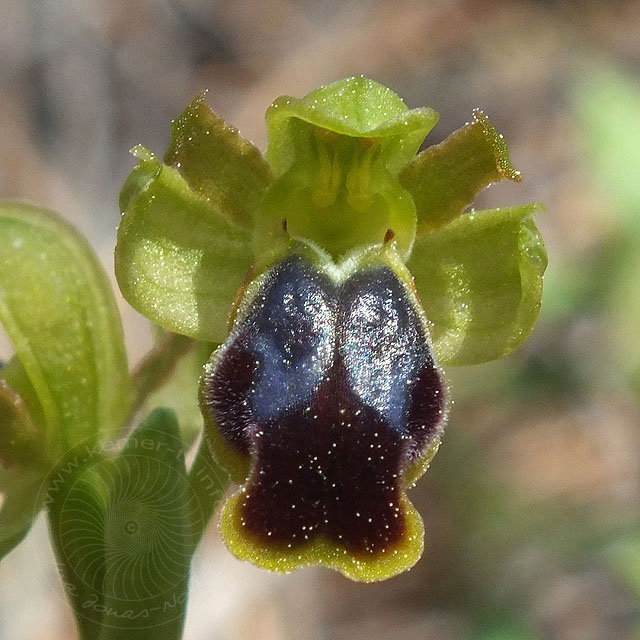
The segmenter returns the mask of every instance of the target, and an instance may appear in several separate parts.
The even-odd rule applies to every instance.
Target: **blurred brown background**
[[[441,452],[412,495],[427,524],[427,554],[412,572],[378,585],[357,585],[332,572],[310,568],[290,576],[273,576],[235,561],[221,545],[213,525],[196,560],[185,640],[349,640],[395,638],[399,640],[611,640],[640,638],[640,1],[512,1],[236,0],[1,0],[0,5],[0,197],[25,199],[61,212],[87,235],[110,272],[118,218],[118,187],[134,163],[127,150],[140,141],[158,154],[167,147],[170,122],[201,89],[209,88],[209,103],[248,138],[265,148],[264,110],[278,94],[302,95],[324,83],[359,72],[393,88],[411,107],[429,105],[442,115],[427,143],[436,143],[468,120],[474,107],[482,107],[505,137],[525,183],[498,185],[483,194],[476,206],[501,206],[539,200],[549,209],[539,220],[550,258],[541,318],[530,341],[515,354],[497,363],[448,371],[455,402]],[[43,522],[0,568],[0,639],[73,639],[73,626],[49,551]],[[132,363],[151,345],[147,322],[121,303]]]

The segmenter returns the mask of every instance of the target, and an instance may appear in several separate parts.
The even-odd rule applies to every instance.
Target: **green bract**
[[[128,372],[119,316],[106,275],[86,241],[74,229],[50,212],[17,203],[4,203],[0,209],[0,244],[2,248],[0,267],[0,320],[15,348],[16,354],[37,397],[44,421],[41,426],[47,432],[49,446],[64,451],[83,438],[93,438],[120,425],[129,410]]]
[[[343,280],[335,274],[357,272],[374,283],[377,276],[358,257],[382,250],[397,257],[393,273],[407,273],[393,285],[407,289],[396,299],[397,310],[418,308],[437,364],[450,365],[479,363],[506,355],[523,342],[531,331],[539,309],[547,254],[532,217],[543,208],[536,204],[483,211],[467,210],[480,190],[501,179],[522,180],[510,161],[504,140],[481,111],[475,110],[473,120],[435,147],[417,152],[439,116],[431,108],[409,109],[394,92],[364,77],[353,77],[322,87],[303,98],[279,97],[266,112],[269,140],[265,156],[206,107],[200,95],[173,124],[171,144],[163,162],[141,146],[132,152],[141,160],[126,181],[121,194],[122,219],[116,250],[116,273],[122,292],[133,306],[162,327],[209,343],[225,343],[232,325],[236,338],[259,314],[249,303],[267,281],[297,286],[281,271],[301,245],[325,257],[322,269],[315,269],[313,260],[300,269],[337,306],[358,278]],[[403,552],[389,546],[376,553],[405,554],[384,569],[362,557],[353,545],[337,560],[322,534],[313,554],[283,550],[266,542],[244,546],[228,521],[222,520],[229,547],[259,565],[284,570],[311,563],[336,567],[355,579],[378,580],[410,567],[422,549],[421,521],[416,513],[416,526]],[[250,388],[255,354],[243,346],[242,338],[218,377],[215,353],[207,368],[211,386],[202,391],[203,411],[208,417],[208,436],[221,465],[239,482],[250,482],[258,467],[251,446],[236,442],[237,430],[229,426],[223,443],[216,423],[225,412],[219,391],[241,379],[229,394],[237,399]],[[302,329],[270,324],[261,316],[283,354],[295,348],[284,335],[305,341]],[[428,464],[439,443],[439,430],[423,453],[425,462],[412,472],[402,459],[396,475],[411,485]],[[299,319],[314,319],[313,295],[305,303],[302,292],[295,304],[302,304]],[[295,358],[282,354],[282,367],[296,384]],[[343,336],[340,318],[328,311],[325,324]],[[382,293],[371,283],[370,299],[382,304]],[[388,303],[382,316],[392,327],[393,305]],[[275,307],[285,317],[286,294]],[[442,389],[431,387],[427,390],[437,398]],[[355,341],[365,334],[352,328]],[[440,404],[439,415],[446,415],[446,404]],[[233,500],[247,491],[246,483]],[[227,382],[225,370],[234,371]]]
[[[4,496],[0,517],[0,554],[9,551],[24,536],[45,498],[46,475],[67,451],[82,442],[91,447],[113,429],[122,425],[128,413],[130,388],[120,320],[106,275],[87,243],[77,232],[51,212],[19,203],[8,202],[0,205],[0,321],[15,349],[15,357],[0,372],[0,489]]]

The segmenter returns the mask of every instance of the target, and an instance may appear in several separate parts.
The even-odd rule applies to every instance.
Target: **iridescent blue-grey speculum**
[[[337,265],[305,251],[284,257],[247,288],[228,340],[213,354],[202,381],[201,399],[208,419],[207,433],[211,446],[236,481],[246,484],[227,502],[221,525],[223,537],[235,554],[271,569],[288,570],[311,562],[333,566],[349,576],[367,580],[382,579],[406,569],[418,560],[422,549],[422,522],[403,492],[422,474],[438,445],[446,411],[445,384],[432,353],[427,321],[412,288],[410,279],[390,249],[382,247]]]

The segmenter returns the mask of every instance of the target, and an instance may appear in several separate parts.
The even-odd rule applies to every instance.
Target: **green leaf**
[[[0,205],[0,245],[3,251],[0,266],[0,319],[37,395],[46,423],[48,448],[67,447],[84,438],[95,438],[99,430],[107,431],[119,425],[126,416],[129,404],[127,366],[120,321],[109,283],[102,268],[85,239],[53,213],[23,204],[9,202]]]
[[[252,220],[258,210],[266,188],[272,179],[271,170],[256,147],[239,136],[238,131],[230,126],[209,108],[204,101],[206,92],[197,97],[172,124],[172,141],[165,155],[165,162],[178,168],[189,185],[196,193],[202,196],[214,207],[238,223],[247,226]]]
[[[542,278],[547,262],[544,246],[531,217],[543,208],[534,203],[517,207],[472,212],[459,217],[437,231],[418,238],[408,267],[414,277],[416,286],[428,319],[433,323],[432,336],[435,353],[442,365],[455,365],[480,363],[506,355],[520,345],[530,334],[539,310],[542,291]]]
[[[49,530],[58,568],[61,573],[66,594],[71,604],[82,640],[96,640],[100,631],[104,610],[105,551],[104,537],[105,525],[108,518],[106,508],[113,475],[113,464],[101,454],[100,446],[96,452],[82,445],[68,452],[51,475],[45,500],[48,510]]]
[[[191,474],[187,474],[184,461],[184,449],[174,412],[162,409],[154,412],[131,434],[118,458],[104,458],[102,447],[80,447],[66,456],[52,476],[46,498],[49,509],[51,535],[57,559],[83,640],[162,637],[179,639],[184,617],[190,560],[204,528],[224,489],[224,477],[202,452],[198,452]]]
[[[416,156],[403,169],[400,175],[400,182],[412,195],[416,206],[418,219],[417,230],[418,235],[431,231],[445,224],[462,213],[464,209],[472,203],[479,191],[492,183],[505,179],[521,182],[521,174],[513,168],[502,135],[498,133],[482,111],[475,109],[473,122],[456,131],[439,144],[428,148]]]
[[[193,499],[185,467],[184,454],[177,421],[173,412],[160,409],[155,411],[134,431],[116,462],[111,478],[105,530],[105,562],[104,603],[106,611],[99,640],[115,640],[151,638],[179,639],[184,621],[192,546]]]
[[[301,99],[289,96],[283,96],[275,100],[268,110],[266,115],[269,137],[266,159],[278,176],[283,174],[298,155],[305,155],[305,146],[310,149],[300,123],[304,123],[343,135],[355,137],[380,138],[387,169],[395,175],[414,155],[427,134],[437,122],[438,114],[429,108],[408,109],[402,100],[392,90],[360,75],[337,81],[317,89]]]
[[[171,331],[211,342],[223,342],[227,333],[227,318],[235,297],[252,262],[249,234],[222,214],[203,197],[192,191],[178,171],[158,161],[155,156],[139,146],[133,151],[141,160],[123,187],[123,217],[119,229],[115,257],[116,276],[123,295],[134,308],[157,324]]]

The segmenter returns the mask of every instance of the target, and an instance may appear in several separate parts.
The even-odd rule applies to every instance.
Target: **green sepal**
[[[271,169],[255,146],[239,136],[238,131],[229,125],[205,104],[205,92],[198,96],[172,124],[172,139],[164,159],[167,164],[178,168],[188,184],[196,193],[202,196],[214,207],[237,223],[248,227],[259,208],[266,188],[272,179]]]
[[[437,231],[418,238],[408,267],[414,277],[416,288],[428,318],[432,324],[432,338],[436,357],[442,365],[458,365],[482,363],[508,354],[520,345],[529,335],[539,311],[542,292],[542,278],[547,262],[546,252],[540,235],[531,217],[542,210],[541,204],[533,203],[524,206],[472,212],[458,217]]]
[[[141,146],[132,151],[141,160],[123,186],[121,202],[123,215],[119,229],[115,257],[116,276],[123,295],[134,308],[157,324],[171,331],[193,337],[203,341],[222,342],[227,335],[227,316],[237,292],[252,261],[249,235],[203,197],[192,190],[177,170],[164,164]]]
[[[438,116],[433,110],[426,108],[409,110],[399,97],[384,86],[360,76],[338,81],[321,88],[300,99],[284,96],[275,100],[266,113],[269,141],[266,157],[278,179],[268,190],[256,234],[257,253],[272,245],[284,220],[291,237],[304,238],[316,243],[336,258],[357,246],[382,242],[388,229],[394,232],[399,251],[406,258],[410,253],[415,233],[415,208],[411,196],[398,182],[398,173],[416,152],[427,133],[436,123]]]
[[[304,123],[345,136],[381,139],[382,154],[388,169],[394,176],[411,159],[428,133],[436,125],[439,115],[429,108],[408,109],[399,96],[385,86],[362,76],[356,76],[337,81],[319,88],[302,98],[283,96],[276,99],[266,112],[269,140],[266,158],[277,176],[282,175],[297,158],[309,148],[300,132],[299,124]]]
[[[158,408],[133,432],[115,463],[111,476],[104,534],[105,545],[104,614],[99,640],[158,638],[179,640],[184,621],[193,538],[191,510],[193,503],[185,465],[184,451],[175,412]]]
[[[417,209],[417,235],[424,234],[440,227],[459,215],[471,204],[480,190],[495,182],[506,179],[518,182],[522,180],[520,172],[513,168],[503,136],[498,133],[484,113],[476,108],[473,113],[473,122],[466,125],[449,136],[442,143],[430,147],[418,154],[402,170],[399,177],[402,185],[411,193]]]
[[[127,365],[120,320],[111,288],[102,267],[84,238],[52,212],[19,203],[6,202],[0,205],[0,245],[3,251],[0,266],[0,319],[35,392],[43,415],[41,446],[53,455],[86,438],[95,439],[98,435],[120,425],[127,415],[130,400]]]

